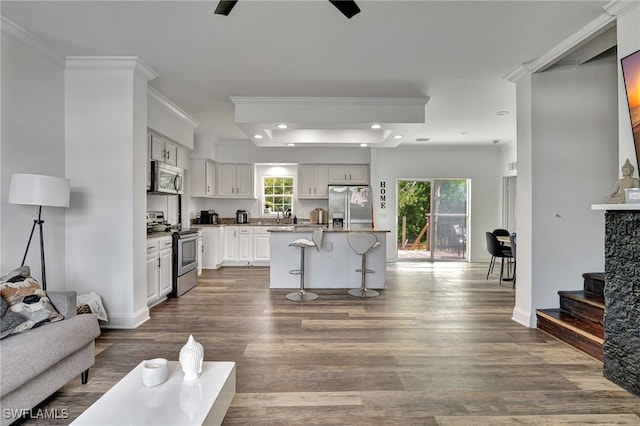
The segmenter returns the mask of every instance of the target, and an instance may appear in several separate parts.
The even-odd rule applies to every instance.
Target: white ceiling
[[[234,121],[234,104],[229,97],[319,97],[430,98],[425,108],[425,123],[406,130],[402,144],[440,145],[445,144],[483,145],[513,141],[516,135],[515,86],[503,78],[523,64],[536,59],[601,15],[606,1],[394,1],[357,0],[362,12],[348,20],[326,0],[255,1],[240,0],[228,17],[212,14],[218,2],[214,1],[1,1],[2,15],[36,36],[64,56],[139,56],[161,75],[149,84],[201,124],[195,131],[205,139],[226,141],[250,139]],[[335,129],[344,127],[336,122]]]

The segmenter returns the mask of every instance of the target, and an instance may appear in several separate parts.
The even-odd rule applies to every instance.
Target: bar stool
[[[311,301],[317,299],[318,295],[314,293],[308,292],[305,289],[304,283],[305,267],[305,249],[315,247],[318,252],[322,241],[323,233],[322,227],[321,228],[313,232],[311,240],[303,239],[297,239],[289,244],[290,247],[300,247],[300,269],[294,270],[290,270],[289,273],[295,275],[300,275],[300,287],[299,291],[287,294],[286,298],[291,301],[302,302]]]
[[[361,269],[356,269],[357,272],[361,272],[362,280],[361,287],[359,288],[347,290],[349,294],[356,297],[374,297],[379,295],[379,292],[366,288],[365,282],[366,280],[366,273],[371,273],[375,271],[366,268],[366,254],[379,245],[380,245],[375,235],[371,233],[366,233],[350,232],[347,237],[348,242],[354,252],[361,256]]]

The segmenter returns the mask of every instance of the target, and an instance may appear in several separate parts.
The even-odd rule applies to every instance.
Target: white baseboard
[[[150,319],[148,306],[133,314],[108,314],[109,322],[100,321],[100,327],[107,329],[134,329]]]
[[[513,310],[512,320],[526,327],[532,328],[536,328],[535,316],[533,316],[533,324],[532,321],[532,317],[531,313],[516,306]]]

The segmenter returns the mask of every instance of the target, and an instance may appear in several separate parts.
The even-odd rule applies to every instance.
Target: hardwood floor
[[[98,354],[87,385],[71,382],[40,406],[49,410],[67,408],[72,420],[143,359],[160,357],[177,360],[179,350],[191,334],[204,345],[205,359],[237,362],[237,393],[225,419],[224,425],[282,424],[415,425],[529,425],[640,424],[640,400],[602,377],[602,364],[539,331],[526,328],[510,320],[514,303],[514,291],[508,286],[499,287],[497,279],[485,280],[487,264],[441,263],[398,263],[388,265],[387,287],[376,299],[357,299],[340,290],[317,291],[320,299],[302,304],[285,300],[286,290],[268,290],[269,268],[228,268],[205,272],[198,286],[179,299],[171,299],[151,310],[152,319],[135,330],[105,330],[97,342]],[[54,420],[29,419],[23,424],[57,424]]]

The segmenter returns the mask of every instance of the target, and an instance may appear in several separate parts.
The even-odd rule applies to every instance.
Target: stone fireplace
[[[640,395],[640,205],[621,204],[623,205],[601,205],[593,206],[594,210],[605,210],[605,310],[604,327],[605,331],[604,344],[604,376],[608,379],[636,395]]]

